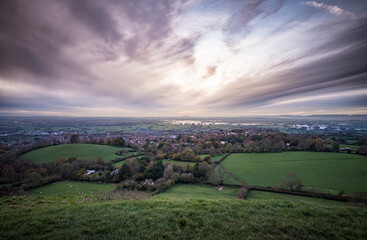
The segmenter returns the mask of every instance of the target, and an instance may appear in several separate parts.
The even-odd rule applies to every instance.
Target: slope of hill
[[[104,202],[91,200],[79,197],[69,198],[22,196],[24,197],[2,198],[0,208],[0,239],[123,239],[246,239],[366,239],[367,219],[367,209],[352,207],[330,207],[312,203],[301,202],[297,203],[277,200],[258,201],[226,200],[204,200],[200,199],[182,200],[116,200]]]

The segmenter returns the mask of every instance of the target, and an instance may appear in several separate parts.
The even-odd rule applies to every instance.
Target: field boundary
[[[229,153],[223,156],[223,157],[218,160],[213,163],[215,163],[215,167],[225,160],[230,154],[231,156],[231,153]]]
[[[249,186],[248,188],[248,192],[252,191],[250,190],[255,190],[260,191],[277,193],[282,194],[294,195],[308,197],[318,198],[332,200],[347,202],[351,201],[354,199],[353,198],[349,196],[345,196],[333,195],[322,193],[312,193],[308,192],[292,191],[284,189],[275,189],[267,187],[257,186]]]

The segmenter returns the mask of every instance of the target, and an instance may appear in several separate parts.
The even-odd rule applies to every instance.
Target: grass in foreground
[[[15,198],[0,198],[0,239],[113,239],[240,239],[366,239],[367,218],[367,209],[359,208],[350,208],[330,207],[312,203],[297,203],[277,200],[257,201],[227,200],[205,200],[199,199],[193,200],[144,200],[96,202],[84,203],[66,199],[60,201],[54,198],[36,197],[22,197],[22,201]]]
[[[215,199],[228,198],[232,199],[235,198],[240,188],[232,187],[225,187],[219,191],[216,187],[203,185],[178,184],[155,196],[152,198],[163,199],[194,199],[192,198],[201,199]]]
[[[327,205],[336,206],[346,206],[347,203],[344,202],[325,199],[307,197],[292,195],[276,193],[259,191],[251,190],[248,194],[246,198],[246,200],[250,201],[257,200],[274,200],[278,199],[279,200],[296,201],[300,201],[316,203]]]
[[[63,145],[58,145],[46,147],[34,150],[27,153],[23,154],[20,158],[24,160],[30,160],[37,163],[58,161],[61,158],[78,157],[84,159],[91,159],[96,160],[101,157],[107,162],[112,160],[118,157],[120,157],[114,153],[118,150],[124,149],[116,147],[107,145],[87,144],[61,144]]]
[[[232,154],[221,163],[228,170],[234,173],[234,175],[244,180],[250,185],[269,186],[281,185],[285,178],[284,175],[288,172],[295,172],[302,180],[303,184],[313,186],[325,188],[342,189],[345,193],[350,194],[362,191],[367,191],[367,158],[363,156],[354,154],[333,153],[319,152],[285,152],[281,153],[246,153]],[[232,179],[229,183],[235,183]]]
[[[114,190],[116,188],[115,184],[110,184],[90,183],[86,182],[68,181],[61,181],[63,182],[58,182],[51,184],[46,185],[41,187],[30,190],[31,193],[35,195],[70,195],[91,194],[101,192],[105,192]]]

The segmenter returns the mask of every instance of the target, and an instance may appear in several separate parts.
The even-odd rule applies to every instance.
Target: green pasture
[[[118,157],[114,152],[124,149],[116,147],[107,145],[87,144],[61,144],[63,145],[58,145],[41,148],[23,154],[20,158],[24,160],[30,160],[37,163],[58,161],[61,158],[78,157],[84,159],[90,159],[96,160],[101,157],[106,161],[110,161]]]
[[[348,148],[357,149],[361,147],[357,145],[343,144],[339,144],[339,147],[342,148]]]
[[[101,192],[105,192],[114,190],[115,188],[115,184],[110,184],[90,183],[86,182],[68,181],[61,181],[30,190],[31,193],[35,195],[70,195],[91,194]]]
[[[316,198],[299,196],[295,195],[283,194],[279,193],[267,192],[251,190],[248,194],[246,198],[246,200],[252,201],[255,200],[281,200],[296,201],[300,201],[317,203],[327,205],[346,206],[346,202],[337,201],[325,199]]]
[[[302,181],[304,185],[312,186],[329,189],[341,189],[347,194],[351,194],[362,191],[367,191],[367,158],[361,155],[340,153],[312,152],[285,152],[281,153],[240,153],[232,154],[222,162],[223,166],[237,177],[252,185],[267,186],[280,186],[285,179],[285,174],[289,172],[294,172]],[[237,184],[239,183],[232,179],[227,181],[227,183],[233,183]],[[338,190],[333,190],[334,193]]]
[[[275,200],[247,201],[232,199],[211,200],[205,199],[175,200],[171,199],[167,200],[152,199],[144,200],[132,200],[94,201],[84,202],[74,198],[66,197],[58,199],[53,196],[24,196],[20,197],[12,197],[0,198],[0,239],[111,239],[204,239],[217,240],[230,239],[366,239],[367,220],[366,222],[367,208],[327,206],[321,204]]]
[[[184,184],[178,184],[155,196],[152,198],[159,199],[215,199],[223,199],[221,198],[231,199],[235,198],[240,188],[234,187],[224,187],[221,191],[217,190],[217,188],[213,186]]]
[[[164,163],[169,163],[173,165],[177,165],[182,167],[185,168],[190,165],[194,166],[196,162],[189,162],[181,161],[169,160],[165,159],[161,161]]]
[[[114,163],[113,164],[114,167],[118,168],[124,164],[125,162],[125,160],[124,160],[122,161],[121,161]]]

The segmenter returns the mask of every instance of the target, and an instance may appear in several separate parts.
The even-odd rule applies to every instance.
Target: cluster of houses
[[[350,147],[343,147],[345,148],[340,148],[340,152],[349,153],[358,153],[358,149],[348,148]]]
[[[95,173],[97,172],[95,170],[91,169],[92,170],[87,170],[86,169],[85,174],[90,175]],[[112,176],[118,174],[119,170],[117,168],[111,172],[110,175]],[[100,172],[102,171],[98,172],[97,173],[102,173]]]

